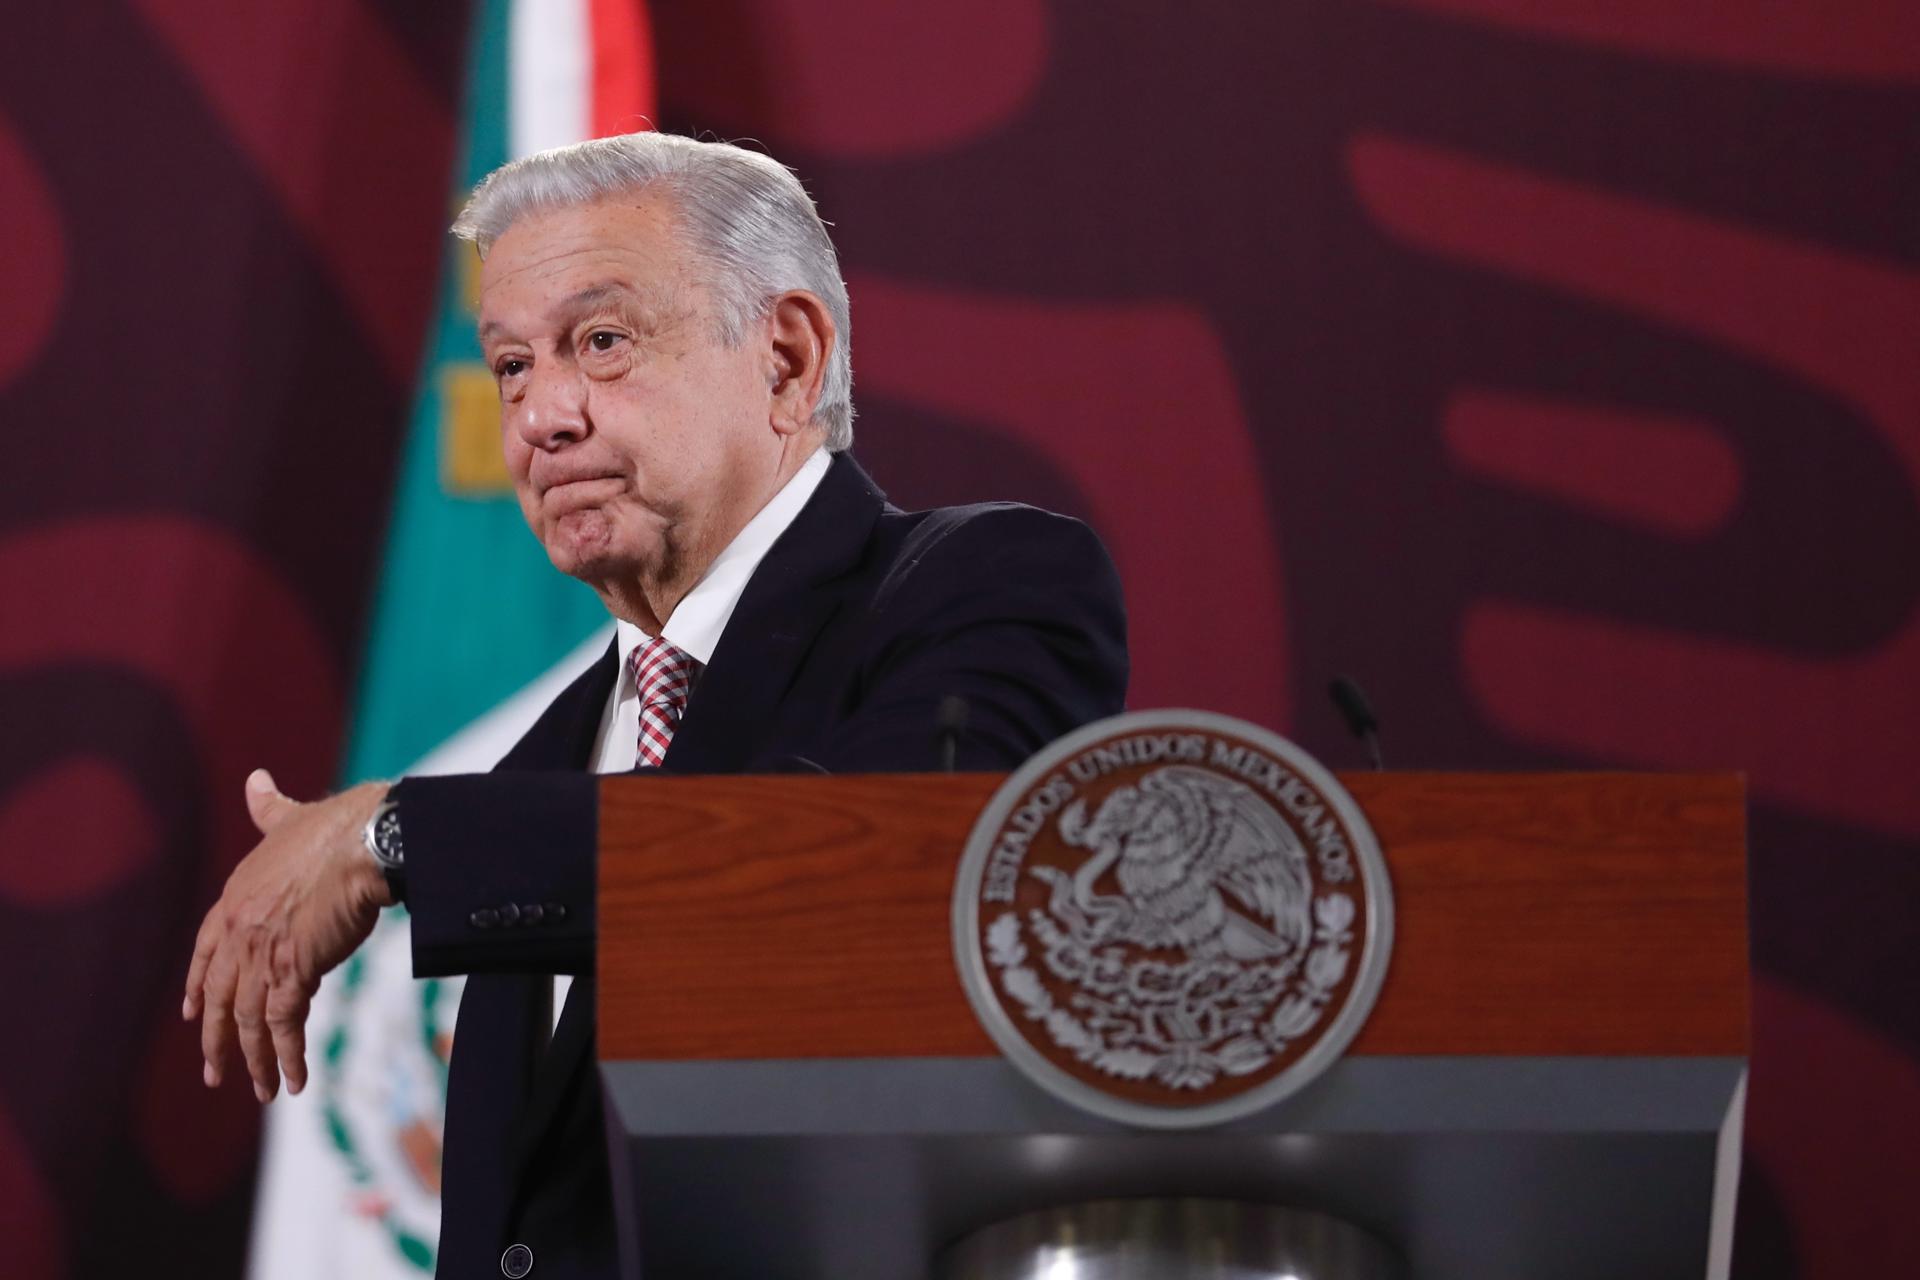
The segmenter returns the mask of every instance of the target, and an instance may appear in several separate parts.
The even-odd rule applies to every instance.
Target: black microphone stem
[[[1338,676],[1329,684],[1329,694],[1351,733],[1363,743],[1376,770],[1384,771],[1384,762],[1378,734],[1378,723],[1364,694],[1356,682],[1345,676]]]

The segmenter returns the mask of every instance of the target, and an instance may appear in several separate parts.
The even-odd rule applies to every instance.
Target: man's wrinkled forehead
[[[650,199],[603,202],[531,215],[515,223],[495,242],[481,267],[480,332],[483,341],[505,329],[570,322],[579,312],[618,306],[661,322],[688,309],[692,273],[670,221]]]

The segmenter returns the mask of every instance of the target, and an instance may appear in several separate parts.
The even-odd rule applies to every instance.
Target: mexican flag
[[[399,474],[342,780],[489,769],[554,696],[603,650],[613,627],[594,594],[556,573],[522,521],[500,453],[497,396],[474,334],[479,264],[472,246],[449,239],[436,312]],[[280,1096],[268,1116],[249,1267],[256,1280],[415,1277],[432,1272],[438,1233],[440,1148],[446,1071],[461,987],[459,980],[413,980],[405,911],[395,909],[354,957],[324,982],[308,1024],[311,1081],[301,1097]],[[464,142],[447,220],[483,176],[512,157],[583,139],[649,127],[654,108],[651,42],[643,0],[476,0],[465,99]]]

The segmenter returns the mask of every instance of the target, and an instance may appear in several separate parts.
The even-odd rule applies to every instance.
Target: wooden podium
[[[1395,1245],[1419,1280],[1724,1276],[1729,1252],[1748,1041],[1744,786],[1736,775],[1365,773],[1342,776],[1384,849],[1397,907],[1395,948],[1376,1009],[1345,1058],[1303,1091],[1256,1115],[1212,1130],[1142,1131],[1091,1116],[1043,1094],[1000,1057],[970,1008],[952,960],[951,897],[962,845],[1000,776],[926,775],[608,778],[601,789],[598,1031],[626,1275],[813,1280],[913,1280],[956,1237],[1030,1209],[1118,1197],[1190,1195],[1319,1209],[1360,1225]]]

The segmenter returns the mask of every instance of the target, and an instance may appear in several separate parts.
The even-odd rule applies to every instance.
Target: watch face
[[[374,818],[371,832],[370,847],[376,858],[384,865],[397,867],[403,864],[404,859],[397,805],[387,801]]]

